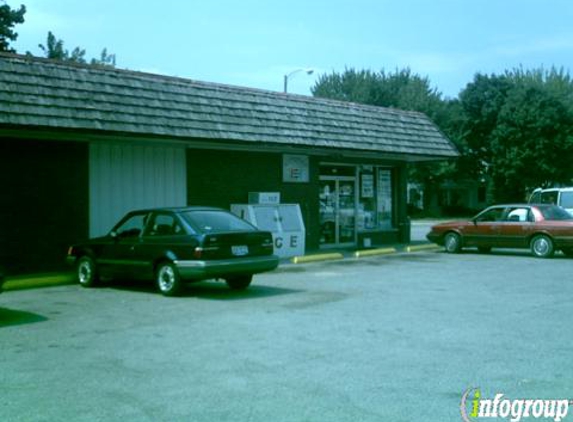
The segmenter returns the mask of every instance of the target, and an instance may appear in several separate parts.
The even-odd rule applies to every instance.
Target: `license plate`
[[[239,245],[237,246],[233,246],[231,247],[232,251],[232,254],[235,256],[244,256],[248,254],[249,253],[248,246],[244,245]]]

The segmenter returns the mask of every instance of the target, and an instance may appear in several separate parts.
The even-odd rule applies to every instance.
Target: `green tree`
[[[548,91],[538,87],[516,86],[508,95],[506,102],[500,111],[497,125],[493,133],[491,146],[492,158],[492,176],[495,198],[499,201],[516,201],[524,199],[529,191],[538,186],[545,186],[570,182],[572,174],[570,168],[573,157],[573,116],[566,106]]]
[[[392,107],[406,110],[421,111],[433,118],[439,117],[444,110],[444,102],[441,94],[436,88],[432,88],[428,79],[415,74],[409,68],[388,72],[384,70],[377,73],[369,70],[358,71],[352,68],[346,70],[341,74],[334,72],[330,75],[326,74],[320,76],[315,86],[310,89],[315,97],[327,98],[386,107]]]
[[[79,63],[86,63],[85,56],[85,51],[77,47],[71,52],[65,49],[63,40],[59,39],[49,30],[47,37],[46,45],[39,44],[38,46],[43,52],[45,57],[50,59],[64,61],[69,61]]]
[[[115,67],[116,65],[116,58],[115,54],[110,54],[108,53],[106,48],[104,48],[101,53],[99,59],[94,59],[96,58],[91,59],[90,64],[95,65],[104,66]]]
[[[488,202],[522,201],[534,187],[571,183],[573,175],[570,164],[573,157],[573,85],[568,74],[560,70],[552,69],[548,72],[541,69],[529,71],[517,69],[499,75],[477,75],[459,96],[465,116],[464,135],[468,148],[467,154],[475,164],[478,172],[489,179]]]
[[[49,31],[47,36],[46,45],[39,44],[39,48],[43,51],[45,57],[50,59],[78,63],[88,63],[85,57],[86,53],[85,49],[76,46],[72,51],[65,50],[63,40],[59,39],[50,31]],[[99,59],[92,58],[89,63],[93,65],[115,67],[116,62],[115,59],[115,54],[109,54],[106,48],[104,48],[101,53]]]
[[[15,50],[10,47],[9,43],[17,39],[18,35],[13,29],[16,24],[20,24],[24,22],[24,16],[26,12],[26,8],[23,4],[17,9],[11,9],[9,5],[4,2],[0,3],[0,51],[15,52]]]

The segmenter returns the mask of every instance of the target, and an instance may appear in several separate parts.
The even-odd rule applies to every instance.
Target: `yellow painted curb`
[[[389,254],[395,253],[398,251],[394,248],[379,248],[377,249],[364,250],[356,251],[353,255],[357,258],[371,256]]]
[[[442,248],[438,245],[430,244],[425,244],[423,245],[418,245],[408,246],[406,249],[407,252],[413,252],[426,250],[430,250]]]
[[[292,258],[292,261],[294,264],[305,263],[322,261],[344,259],[343,255],[340,253],[326,253],[324,254],[320,254],[300,256]]]
[[[55,286],[69,284],[71,284],[75,282],[73,275],[64,275],[43,276],[24,278],[7,279],[4,284],[3,289],[4,291],[29,289],[33,288]]]

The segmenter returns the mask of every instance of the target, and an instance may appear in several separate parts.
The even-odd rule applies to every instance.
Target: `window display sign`
[[[371,174],[362,174],[361,177],[361,197],[364,198],[373,198],[374,196],[374,176]]]
[[[289,155],[285,154],[283,157],[283,182],[292,182],[305,183],[309,182],[309,160],[308,156],[300,155]]]
[[[392,194],[391,171],[387,169],[378,169],[378,181],[377,202],[379,226],[381,228],[392,228]]]

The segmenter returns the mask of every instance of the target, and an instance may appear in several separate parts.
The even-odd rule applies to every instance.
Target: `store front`
[[[0,118],[0,141],[5,142],[0,159],[6,193],[0,237],[4,236],[11,246],[0,252],[0,264],[11,273],[55,270],[62,263],[68,243],[104,233],[127,210],[144,207],[203,205],[229,208],[234,204],[246,204],[252,192],[280,193],[281,203],[299,206],[305,229],[305,251],[349,246],[363,248],[409,241],[409,224],[407,214],[407,163],[456,158],[458,151],[426,115],[419,113],[164,76],[0,53],[0,95],[5,103]],[[32,214],[50,217],[33,219]]]
[[[362,246],[371,247],[373,238],[384,232],[394,232],[396,228],[396,220],[393,210],[393,187],[392,168],[369,165],[345,165],[324,163],[320,165],[319,200],[320,248],[354,246],[362,242]]]

